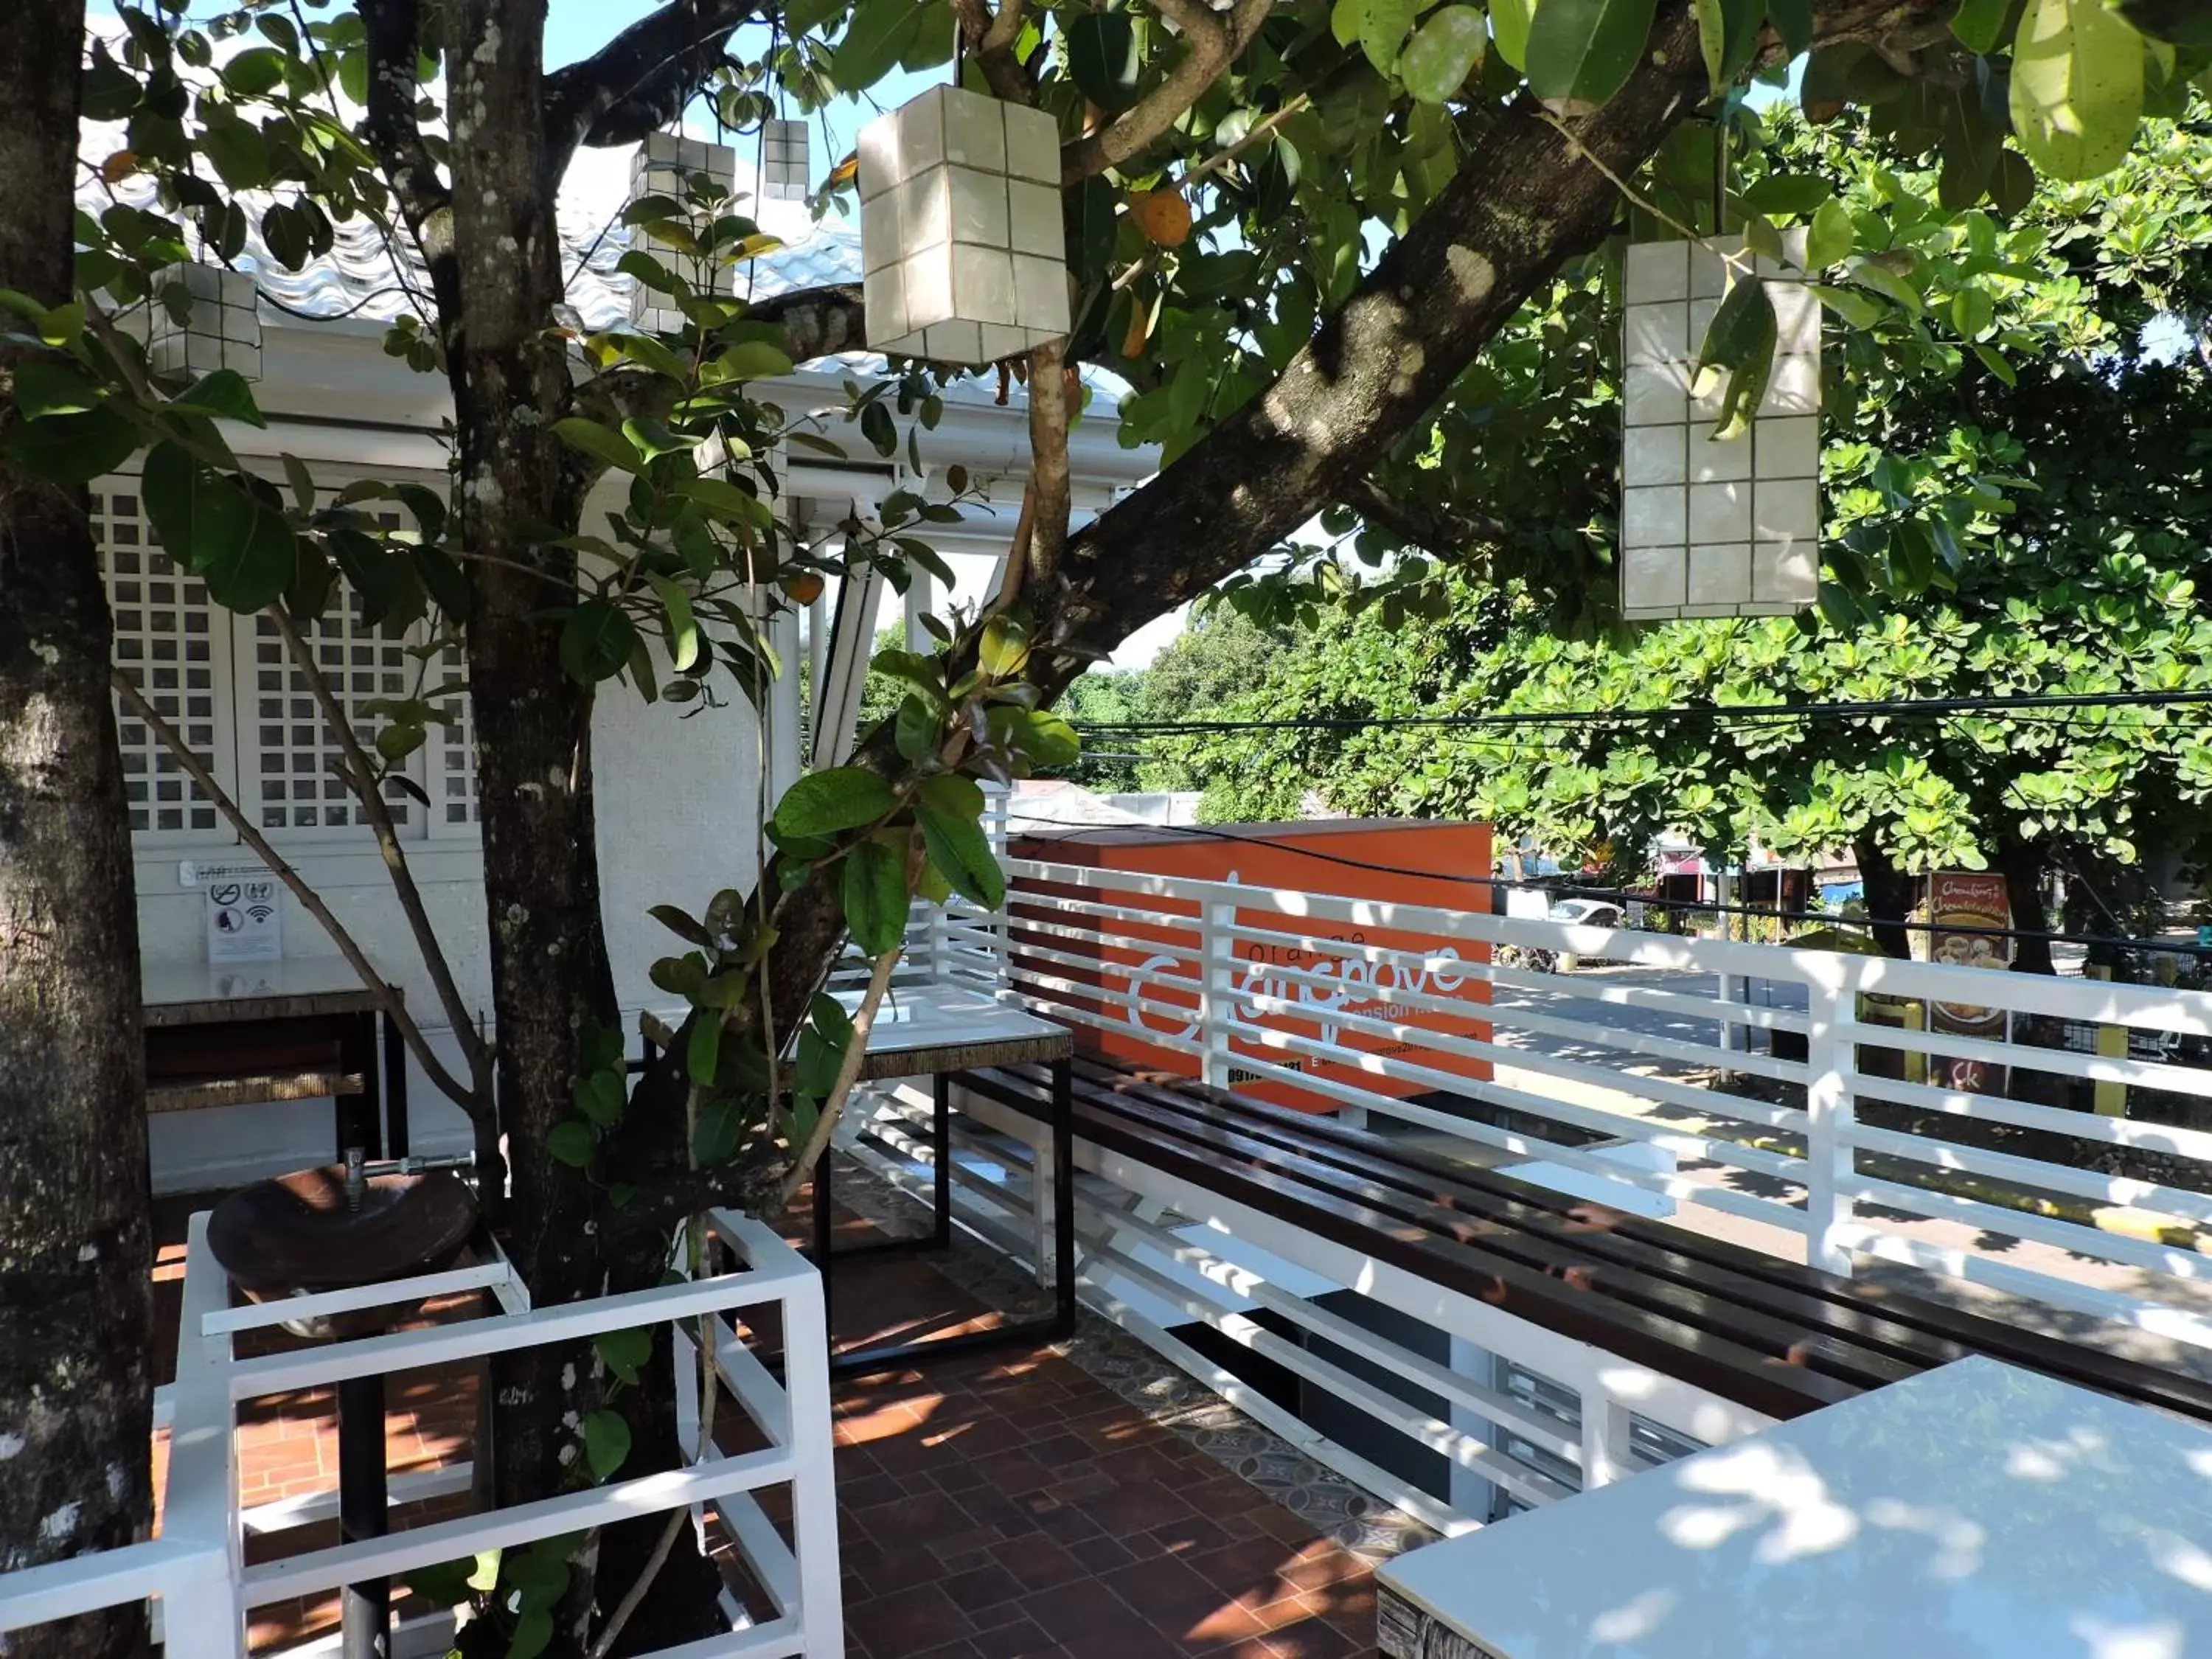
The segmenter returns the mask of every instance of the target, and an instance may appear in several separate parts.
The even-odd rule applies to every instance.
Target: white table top
[[[888,990],[869,1034],[866,1051],[872,1056],[965,1044],[1071,1038],[1067,1027],[1028,1012],[978,989],[929,984]],[[854,991],[838,994],[837,1000],[850,1012],[858,1010],[862,994]]]
[[[1951,1364],[1759,1434],[1404,1556],[1379,1570],[1383,1584],[1504,1659],[2204,1659],[2212,1654],[2212,1431],[1978,1357]]]

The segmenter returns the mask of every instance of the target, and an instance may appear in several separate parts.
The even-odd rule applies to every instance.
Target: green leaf
[[[873,838],[859,842],[847,855],[842,875],[842,911],[856,946],[872,958],[896,946],[903,937],[908,909],[904,859],[891,848]]]
[[[471,1577],[476,1565],[474,1557],[410,1570],[404,1577],[409,1589],[437,1606],[451,1608],[468,1601],[471,1593]]]
[[[910,693],[901,701],[895,716],[894,734],[896,744],[902,757],[914,763],[935,751],[944,739],[943,723],[920,696]]]
[[[312,473],[304,462],[296,455],[285,452],[279,456],[295,506],[302,514],[311,514],[316,507],[317,493]]]
[[[626,613],[606,599],[592,599],[578,606],[565,618],[559,642],[559,658],[564,671],[581,684],[592,684],[613,678],[628,664],[636,637],[635,625]]]
[[[260,226],[264,240],[272,258],[286,270],[298,271],[313,258],[312,222],[307,213],[291,204],[281,202],[274,204],[264,213]]]
[[[1493,38],[1500,58],[1514,69],[1525,71],[1528,44],[1536,0],[1491,0],[1489,13]]]
[[[50,358],[28,358],[16,365],[15,394],[17,408],[30,419],[88,411],[99,406],[100,391],[91,381],[70,365]]]
[[[690,598],[679,582],[658,574],[647,573],[647,580],[662,602],[666,617],[672,667],[679,673],[689,670],[698,659],[700,635]]]
[[[49,482],[69,484],[88,483],[125,465],[142,441],[139,428],[108,407],[53,416],[15,424],[0,436],[0,459],[27,474]]]
[[[926,799],[916,809],[929,860],[953,889],[988,909],[995,909],[1005,901],[1005,877],[975,817],[944,810]]]
[[[625,1103],[621,1073],[602,1069],[579,1079],[572,1087],[572,1101],[580,1113],[593,1124],[601,1128],[610,1127],[621,1117]]]
[[[687,1043],[686,1054],[686,1071],[692,1083],[702,1088],[712,1087],[719,1063],[722,1024],[719,1017],[700,1017],[694,1020]]]
[[[474,1557],[472,1569],[465,1581],[469,1588],[479,1593],[489,1595],[496,1589],[503,1551],[497,1549],[479,1553]]]
[[[221,115],[204,119],[199,136],[199,149],[231,192],[262,188],[270,181],[270,165],[267,143],[261,131],[224,107],[217,106]],[[200,107],[204,112],[210,106],[204,102]]]
[[[860,767],[846,766],[804,775],[791,786],[776,806],[773,817],[779,832],[792,836],[828,836],[870,823],[889,813],[897,804],[892,787],[879,775]]]
[[[1483,12],[1473,6],[1453,4],[1437,11],[1422,24],[1400,57],[1399,73],[1410,95],[1424,102],[1440,105],[1456,94],[1486,53],[1490,33]]]
[[[741,380],[779,376],[793,373],[794,366],[788,356],[773,344],[756,340],[740,340],[734,343],[714,360],[730,379]]]
[[[747,1115],[736,1101],[724,1096],[708,1103],[702,1108],[693,1138],[692,1154],[694,1161],[700,1168],[714,1168],[727,1162],[737,1152],[749,1122]]]
[[[1856,249],[1856,229],[1847,208],[1838,200],[1832,198],[1822,204],[1814,215],[1806,240],[1806,262],[1808,270],[1819,271],[1840,262]]]
[[[1954,36],[1972,52],[1984,55],[1995,51],[2002,40],[2002,32],[2013,9],[2014,0],[1961,0],[1950,24]]]
[[[1757,212],[1804,216],[1835,202],[1833,185],[1826,179],[1813,174],[1771,174],[1750,185],[1742,194],[1747,205]]]
[[[586,1415],[580,1425],[585,1459],[594,1477],[603,1482],[618,1470],[629,1455],[631,1444],[631,1426],[619,1413],[603,1408]]]
[[[591,1164],[596,1153],[596,1139],[589,1124],[570,1118],[556,1124],[547,1134],[547,1152],[558,1162],[571,1168],[584,1169]]]
[[[834,52],[830,70],[839,89],[856,94],[873,85],[891,70],[917,39],[928,9],[912,0],[859,0],[847,30]]]
[[[1995,303],[1990,294],[1981,288],[1966,288],[1958,291],[1953,298],[1952,316],[1954,325],[1961,338],[1972,342],[1994,325]]]
[[[1534,12],[1527,48],[1527,71],[1531,88],[1556,114],[1579,115],[1601,108],[1620,91],[1638,63],[1651,30],[1656,0],[1545,0]]]
[[[978,664],[987,674],[996,679],[1004,679],[1018,673],[1029,658],[1027,630],[1015,619],[1002,613],[992,617],[986,625],[978,647]]]
[[[1769,0],[1767,9],[1770,20],[1790,56],[1794,58],[1810,51],[1815,27],[1811,0]]]
[[[637,1385],[644,1365],[649,1363],[654,1346],[654,1332],[649,1328],[633,1328],[602,1334],[594,1340],[594,1349],[610,1372],[629,1385]]]
[[[1886,313],[1884,307],[1868,297],[1849,289],[1826,284],[1808,284],[1810,290],[1826,307],[1851,328],[1863,330],[1871,328],[1879,323]]]
[[[2179,47],[2212,51],[2212,9],[2208,9],[2200,0],[2112,0],[2118,14],[2147,38]]]
[[[810,1005],[810,1019],[824,1041],[841,1054],[849,1048],[854,1038],[855,1030],[851,1016],[837,998],[824,993],[816,994]]]
[[[1127,11],[1083,10],[1066,24],[1065,38],[1070,76],[1089,100],[1110,113],[1121,112],[1136,101],[1142,64],[1131,17]]]
[[[622,471],[635,474],[643,471],[644,460],[632,443],[620,433],[602,423],[582,416],[568,416],[554,422],[552,431],[573,447]]]
[[[2144,52],[2141,36],[2099,0],[2032,0],[2014,36],[2009,101],[2016,140],[2039,172],[2060,179],[2078,180],[2097,177],[2119,164],[2131,147],[2142,112],[2144,92]]]
[[[204,579],[210,599],[240,613],[257,611],[276,602],[295,579],[299,556],[297,538],[280,512],[255,492],[224,478],[196,499],[199,512],[191,558],[177,556]]]
[[[206,375],[172,402],[171,407],[240,422],[261,428],[268,425],[254,398],[248,381],[236,370],[219,368]]]
[[[1979,359],[1998,380],[2008,387],[2017,385],[2018,378],[2017,372],[2008,361],[1991,345],[1986,343],[1976,342],[1971,347]]]
[[[1393,73],[1402,46],[1419,8],[1419,0],[1362,0],[1358,37],[1361,49],[1378,74],[1388,76]]]
[[[1698,25],[1700,49],[1712,93],[1717,96],[1742,73],[1752,60],[1766,14],[1765,0],[1695,0],[1695,11]]]

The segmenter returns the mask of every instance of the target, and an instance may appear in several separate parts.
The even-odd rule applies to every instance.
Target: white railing
[[[2212,1132],[1949,1087],[1946,1061],[2212,1103],[2212,1069],[1882,1024],[1886,1009],[1922,1023],[1930,1005],[1998,1010],[2000,1032],[2043,1018],[2172,1039],[2212,1036],[2212,994],[1556,923],[1304,891],[1014,860],[1010,916],[995,939],[1014,991],[1113,1054],[1296,1103],[1387,1121],[1510,1173],[1698,1226],[1700,1211],[1773,1228],[1815,1266],[1849,1274],[1861,1255],[1897,1262],[2212,1346],[2212,1262],[2175,1238],[2212,1226]],[[1499,963],[1500,946],[1605,964],[1565,973]],[[2089,1154],[2161,1157],[2150,1174],[2111,1174],[2088,1165]],[[1766,988],[1762,1004],[1730,994],[1744,981]],[[1769,1033],[1770,1052],[1753,1052],[1747,1035]]]
[[[1079,1294],[1084,1302],[1311,1457],[1438,1531],[1456,1534],[1515,1507],[1537,1506],[1625,1477],[1670,1455],[1757,1433],[1772,1420],[1740,1404],[1304,1230],[1078,1136],[1076,1204]],[[1039,1224],[1050,1182],[1042,1125],[970,1090],[959,1090],[952,1132],[954,1215],[963,1226],[1032,1272],[1048,1273],[1051,1253]],[[927,1204],[933,1188],[930,1102],[921,1090],[884,1094],[849,1152],[878,1174]],[[1284,1371],[1368,1425],[1366,1434],[1324,1429],[1193,1346],[1187,1335],[1200,1325]],[[1362,1302],[1404,1315],[1445,1346],[1425,1352],[1352,1316]],[[1388,1466],[1391,1440],[1434,1455],[1437,1470],[1424,1480]],[[1516,1392],[1514,1378],[1541,1387]]]
[[[817,1271],[764,1224],[726,1212],[712,1212],[710,1224],[739,1263],[732,1270],[653,1289],[535,1310],[507,1261],[233,1310],[228,1281],[207,1244],[205,1213],[191,1219],[175,1383],[164,1398],[170,1448],[161,1536],[149,1542],[0,1576],[0,1633],[149,1598],[171,1659],[231,1659],[243,1651],[248,1609],[623,1520],[688,1507],[697,1522],[711,1510],[773,1604],[773,1617],[754,1623],[730,1600],[731,1633],[678,1650],[686,1659],[840,1659],[843,1653],[825,1322]],[[738,1455],[708,1452],[679,1468],[364,1540],[244,1565],[243,1538],[329,1511],[335,1492],[242,1511],[239,1499],[238,1407],[247,1400],[628,1329],[672,1324],[678,1358],[679,1425],[695,1445],[698,1411],[688,1325],[711,1322],[720,1392],[747,1412],[766,1444]],[[234,1352],[234,1333],[258,1326],[421,1300],[467,1288],[487,1289],[502,1310],[495,1315],[251,1358]],[[736,1316],[767,1306],[780,1315],[785,1374],[780,1382],[738,1339]],[[395,1499],[465,1488],[465,1471],[451,1468],[392,1486]],[[768,1520],[754,1494],[776,1484],[791,1487],[792,1544]]]

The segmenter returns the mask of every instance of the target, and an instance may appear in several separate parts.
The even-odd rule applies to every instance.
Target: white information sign
[[[198,872],[207,899],[205,915],[207,959],[212,964],[279,960],[283,956],[281,886],[271,872],[261,866],[202,866]]]

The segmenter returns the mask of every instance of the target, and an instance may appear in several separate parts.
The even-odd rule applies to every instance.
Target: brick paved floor
[[[1248,1483],[1054,1350],[1017,1348],[841,1382],[834,1401],[846,1617],[854,1659],[1010,1659],[1030,1655],[1109,1659],[1207,1654],[1234,1659],[1328,1659],[1373,1651],[1373,1608],[1368,1564]],[[841,1349],[989,1326],[997,1316],[922,1259],[889,1258],[837,1267],[832,1327]],[[261,1401],[240,1426],[241,1500],[250,1505],[327,1488],[335,1482],[335,1418],[327,1390]],[[473,1376],[458,1369],[449,1375],[417,1374],[394,1386],[386,1422],[393,1472],[434,1467],[467,1454],[476,1394]],[[250,1635],[258,1650],[335,1629],[336,1596],[260,1610]],[[169,1220],[156,1280],[165,1329],[173,1330],[183,1229],[181,1208]],[[335,1542],[333,1522],[249,1540],[250,1560]],[[458,1499],[394,1510],[395,1528],[453,1512]]]

